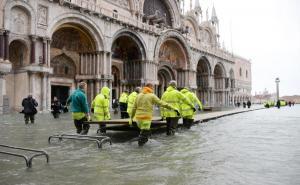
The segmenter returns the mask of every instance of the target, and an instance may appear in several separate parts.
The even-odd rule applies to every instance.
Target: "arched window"
[[[246,69],[246,78],[248,78],[248,71]]]
[[[242,68],[240,68],[239,73],[241,77],[242,75]]]

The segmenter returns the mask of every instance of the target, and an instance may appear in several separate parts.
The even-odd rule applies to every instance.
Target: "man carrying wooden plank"
[[[140,134],[138,140],[139,147],[140,146],[142,146],[147,142],[151,132],[150,131],[151,123],[153,115],[153,107],[155,104],[164,107],[168,109],[172,109],[176,111],[179,115],[178,109],[174,108],[167,103],[161,100],[154,94],[153,93],[153,85],[149,83],[143,88],[142,92],[137,96],[137,97],[133,107],[132,112],[130,117],[133,118],[135,117],[136,121],[137,119],[137,124],[140,130]],[[132,124],[132,120],[130,120],[129,124]]]
[[[109,104],[110,90],[108,87],[104,87],[101,89],[101,93],[98,94],[92,102],[91,108],[94,110],[94,117],[95,121],[99,121],[110,120],[111,118],[109,108]],[[106,125],[104,124],[100,124],[100,132],[102,133],[106,133]]]

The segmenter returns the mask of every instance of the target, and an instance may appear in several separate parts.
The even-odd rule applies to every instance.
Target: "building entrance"
[[[68,97],[69,97],[69,95],[70,87],[68,86],[62,86],[56,85],[52,85],[51,88],[51,101],[53,100],[54,96],[56,96],[62,104],[63,105],[65,105]]]

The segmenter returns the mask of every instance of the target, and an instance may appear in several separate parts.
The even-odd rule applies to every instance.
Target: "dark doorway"
[[[52,85],[51,88],[51,101],[52,101],[54,96],[55,96],[59,99],[63,106],[64,104],[65,106],[68,96],[69,96],[69,92],[70,88],[71,87],[65,86]]]
[[[116,99],[117,97],[116,93],[116,89],[112,89],[112,99]]]

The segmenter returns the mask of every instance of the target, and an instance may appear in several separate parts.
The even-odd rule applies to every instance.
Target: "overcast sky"
[[[200,4],[204,18],[206,15],[206,9],[209,8],[209,15],[211,15],[211,9],[214,4],[220,23],[220,40],[225,42],[225,46],[229,51],[233,50],[233,52],[243,57],[251,60],[252,66],[252,94],[262,92],[265,88],[270,92],[276,92],[275,80],[276,76],[280,78],[280,96],[300,94],[300,0],[210,0],[200,0]],[[185,0],[185,7],[189,6],[190,0]]]

